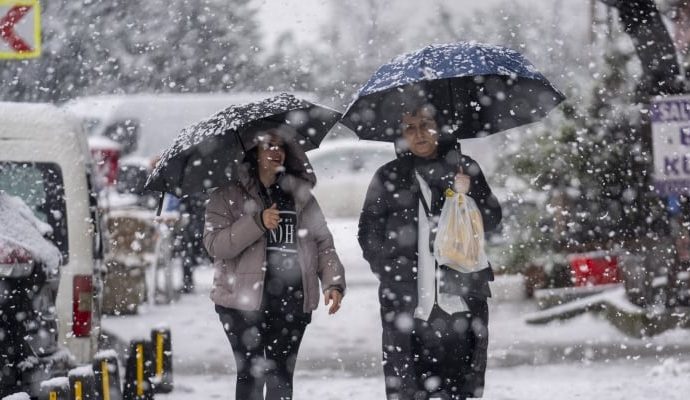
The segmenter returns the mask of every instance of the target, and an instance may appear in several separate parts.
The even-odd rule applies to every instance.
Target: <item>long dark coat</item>
[[[376,173],[369,187],[359,222],[358,239],[365,258],[380,281],[379,296],[383,329],[383,356],[388,395],[396,394],[402,398],[411,398],[419,388],[415,374],[411,344],[412,332],[401,329],[401,321],[411,318],[417,305],[417,271],[418,221],[420,190],[415,174],[415,157],[407,153],[381,167]],[[491,267],[476,273],[464,274],[440,265],[441,274],[439,291],[461,295],[469,305],[471,313],[481,320],[484,331],[477,333],[471,368],[473,372],[463,380],[463,392],[482,395],[486,365],[488,309],[486,305],[486,298],[491,296],[488,282],[494,279]],[[461,154],[449,146],[439,146],[439,161],[451,172],[451,178],[460,165],[471,180],[469,195],[475,200],[482,214],[485,232],[497,228],[502,216],[500,205],[493,195],[479,166],[472,158]],[[439,216],[443,198],[437,187],[431,207],[434,214]],[[444,186],[451,187],[453,179],[448,179]]]

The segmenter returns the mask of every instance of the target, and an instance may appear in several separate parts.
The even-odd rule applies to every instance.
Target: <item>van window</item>
[[[10,195],[21,198],[34,212],[39,219],[49,224],[54,229],[51,239],[61,252],[64,265],[69,262],[67,219],[64,191],[63,177],[60,167],[54,163],[14,162],[0,161],[0,190]]]

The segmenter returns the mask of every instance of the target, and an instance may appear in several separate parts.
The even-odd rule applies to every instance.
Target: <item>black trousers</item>
[[[379,292],[381,305],[383,366],[386,386],[386,395],[389,400],[409,400],[426,399],[433,393],[442,393],[451,399],[463,399],[469,397],[481,397],[483,392],[488,346],[488,305],[485,298],[468,296],[464,298],[468,305],[470,312],[450,315],[435,307],[428,322],[413,319],[414,307],[406,300],[410,297],[401,294],[417,288],[385,287],[381,285]]]
[[[424,396],[417,395],[421,398],[425,398],[432,394],[443,394],[445,398],[456,400],[463,400],[468,397],[474,397],[467,387],[467,381],[473,377],[473,360],[477,337],[472,330],[473,316],[471,312],[448,314],[435,304],[427,320],[415,319],[412,340],[412,346],[417,384]]]
[[[298,352],[305,329],[310,320],[310,314],[306,314],[285,318],[285,314],[269,310],[253,311],[243,311],[216,306],[219,317],[231,345],[237,366],[236,400],[264,400],[263,390],[266,386],[266,400],[291,400],[293,392],[293,377]]]

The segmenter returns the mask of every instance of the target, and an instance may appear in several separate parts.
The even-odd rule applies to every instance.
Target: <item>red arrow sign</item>
[[[11,48],[18,52],[28,52],[32,50],[30,46],[14,31],[14,27],[30,10],[32,6],[15,6],[8,11],[8,12],[0,21],[0,39],[8,42]]]

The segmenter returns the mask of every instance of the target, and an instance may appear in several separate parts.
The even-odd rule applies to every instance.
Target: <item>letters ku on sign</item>
[[[654,167],[654,186],[661,195],[690,193],[690,96],[682,95],[655,99],[652,103],[651,108]]]
[[[40,12],[39,0],[0,0],[0,59],[21,59],[39,57],[41,49]]]

